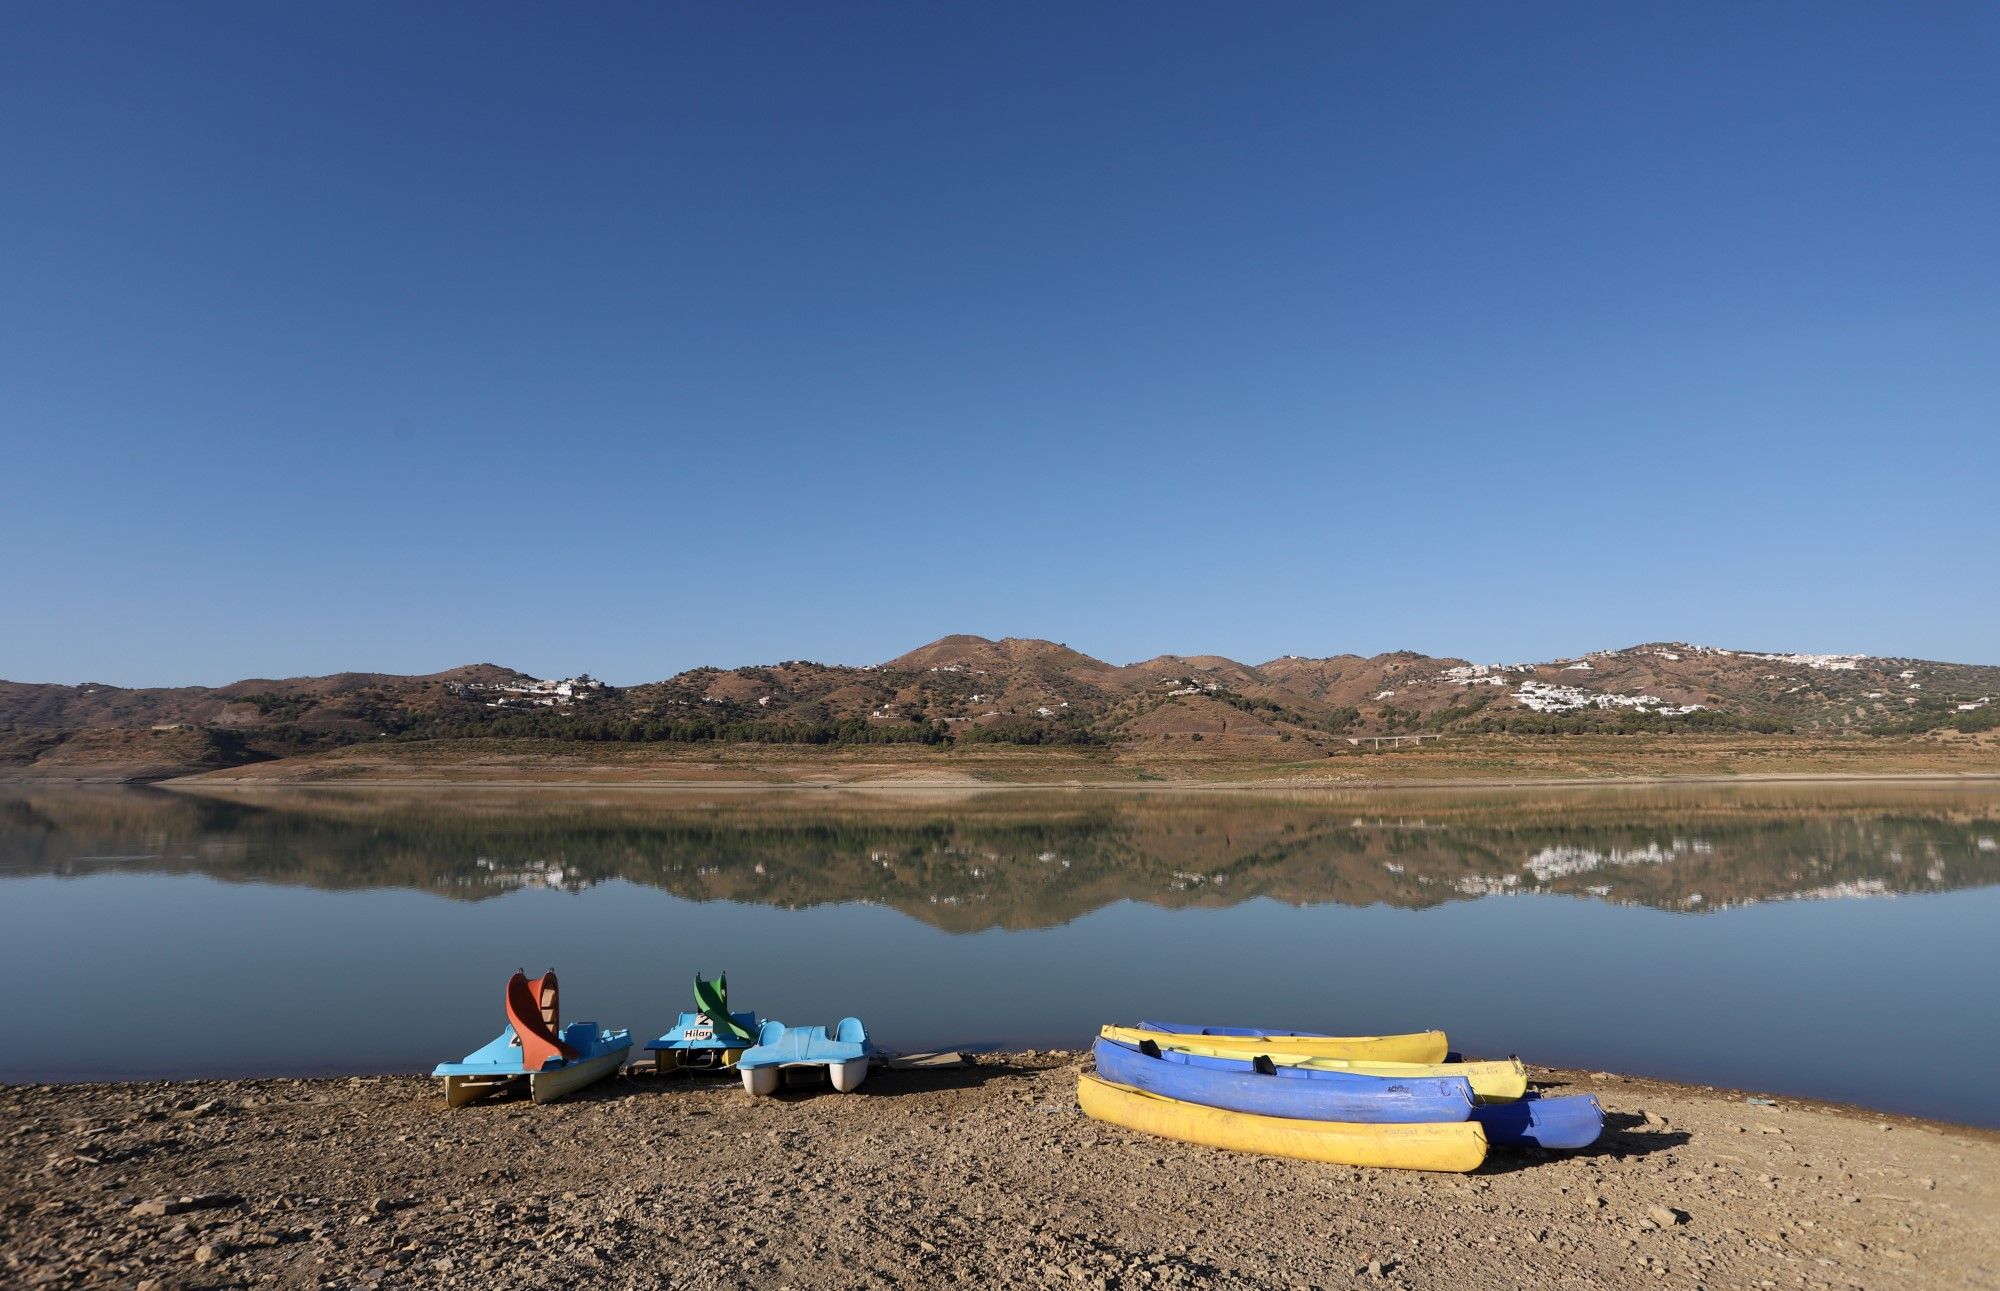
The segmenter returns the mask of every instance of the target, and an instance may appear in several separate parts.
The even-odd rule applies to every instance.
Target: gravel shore
[[[1366,1171],[1227,1153],[1148,1138],[1084,1119],[1073,1098],[1081,1053],[984,1054],[966,1069],[879,1071],[854,1095],[805,1087],[753,1102],[733,1080],[617,1076],[563,1104],[499,1101],[447,1113],[435,1081],[411,1077],[6,1087],[0,1161],[0,1284],[24,1287],[478,1287],[606,1286],[907,1287],[991,1285],[1079,1287],[2000,1287],[2000,1134],[1840,1108],[1580,1072],[1533,1070],[1544,1089],[1598,1093],[1608,1111],[1606,1135],[1594,1149],[1576,1154],[1498,1153],[1473,1176]]]

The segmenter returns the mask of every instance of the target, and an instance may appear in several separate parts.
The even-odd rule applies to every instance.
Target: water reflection
[[[156,790],[0,791],[0,977],[26,984],[19,1041],[0,1054],[0,1081],[421,1069],[491,1038],[499,985],[514,968],[558,966],[582,1016],[655,1033],[684,1005],[690,974],[726,968],[745,1003],[787,1020],[824,1021],[857,1012],[892,1047],[1079,1044],[1105,1019],[1175,1015],[1368,1033],[1441,1026],[1466,1050],[1817,1096],[1992,1124],[1990,1078],[2000,1047],[1977,993],[2000,969],[1991,929],[2000,912],[2000,793],[1991,789],[1752,788],[1198,797],[1069,792],[784,793],[263,791],[202,796]]]
[[[1126,898],[1168,908],[1232,906],[1262,896],[1292,905],[1432,907],[1494,894],[1550,893],[1698,915],[1758,902],[1941,892],[2000,883],[2000,794],[1967,786],[1911,789],[1750,786],[1733,788],[1265,796],[1011,792],[890,794],[595,791],[400,793],[306,790],[206,795],[143,789],[0,791],[0,877],[154,871],[330,889],[410,888],[472,901],[528,887],[578,891],[618,878],[699,902],[724,900],[793,909],[852,903],[887,906],[947,932],[1054,927]]]

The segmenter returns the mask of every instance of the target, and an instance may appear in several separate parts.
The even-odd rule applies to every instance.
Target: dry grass
[[[1179,742],[1118,749],[978,748],[961,750],[900,746],[849,748],[587,744],[525,741],[458,741],[367,746],[208,773],[201,781],[251,783],[645,783],[844,784],[1343,785],[1684,779],[2000,776],[2000,740],[1980,738],[1890,740],[1859,737],[1735,736],[1480,736],[1449,738],[1417,748],[1313,750],[1267,740]]]

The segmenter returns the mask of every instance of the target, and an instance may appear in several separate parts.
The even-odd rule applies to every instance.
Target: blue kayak
[[[1521,1099],[1495,1103],[1476,1103],[1470,1116],[1484,1125],[1490,1145],[1497,1147],[1538,1146],[1546,1149],[1571,1150],[1588,1146],[1600,1135],[1604,1116],[1595,1095],[1546,1097],[1531,1092]],[[1245,1076],[1320,1083],[1375,1079],[1340,1071],[1291,1066],[1262,1067],[1256,1060],[1213,1057],[1163,1049],[1160,1057],[1168,1063]],[[1170,1095],[1197,1102],[1203,1100],[1180,1095]],[[1303,1114],[1293,1113],[1297,1119],[1310,1119]]]
[[[1477,1104],[1472,1117],[1484,1126],[1490,1144],[1497,1147],[1531,1146],[1559,1150],[1573,1150],[1589,1146],[1601,1135],[1604,1114],[1596,1097],[1589,1094],[1549,1097],[1532,1093],[1511,1102]]]
[[[1361,1123],[1415,1123],[1464,1122],[1475,1111],[1470,1083],[1460,1077],[1388,1078],[1335,1071],[1310,1071],[1310,1080],[1273,1077],[1248,1060],[1201,1059],[1167,1050],[1154,1054],[1100,1036],[1094,1046],[1098,1074],[1109,1081],[1173,1099],[1231,1111],[1291,1119]]]

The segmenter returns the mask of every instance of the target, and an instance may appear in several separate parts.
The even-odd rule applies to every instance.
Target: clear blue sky
[[[354,668],[425,672],[477,659],[632,683],[705,662],[877,661],[948,631],[1047,636],[1119,662],[1172,650],[1260,658],[1406,647],[1505,662],[1657,639],[2000,661],[2000,10],[1989,3],[1813,4],[725,5],[13,4],[0,29],[0,677],[161,685]]]

